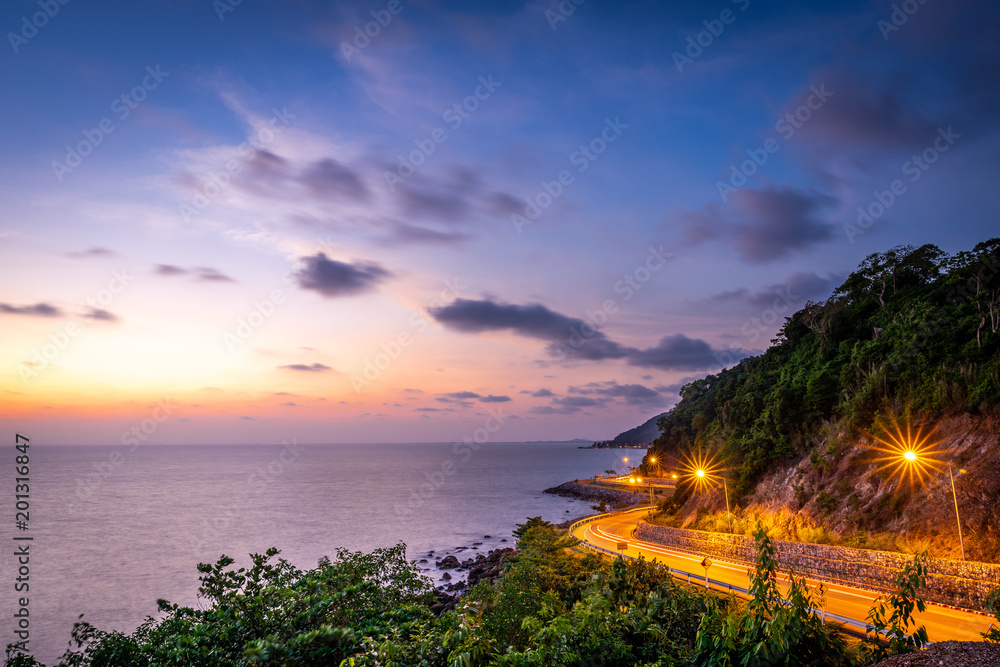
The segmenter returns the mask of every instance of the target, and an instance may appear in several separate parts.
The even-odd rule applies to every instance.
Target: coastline
[[[642,494],[638,494],[585,484],[578,480],[573,480],[545,490],[544,493],[598,502],[605,502],[609,508],[618,509],[642,504],[646,498]]]

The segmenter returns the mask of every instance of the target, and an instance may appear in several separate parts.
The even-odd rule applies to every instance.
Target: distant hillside
[[[626,445],[643,445],[652,443],[661,436],[661,431],[657,423],[660,418],[664,417],[668,413],[663,413],[650,419],[639,426],[623,432],[607,443],[614,446]]]
[[[664,433],[649,451],[662,462],[708,456],[725,472],[733,506],[807,519],[843,534],[855,530],[908,532],[921,538],[951,540],[956,528],[947,522],[950,490],[947,465],[955,466],[958,498],[967,531],[966,543],[981,558],[1000,558],[999,473],[994,469],[1000,457],[996,429],[1000,415],[1000,239],[992,239],[951,256],[934,246],[900,246],[868,256],[826,302],[809,302],[786,321],[769,350],[681,388],[681,401],[658,422]],[[941,426],[931,441],[943,441],[926,454],[936,469],[927,471],[924,485],[898,484],[898,476],[874,460],[897,463],[903,451],[874,453],[875,437],[886,438],[894,420],[929,430]],[[721,494],[698,494],[681,487],[673,502],[677,520],[684,524],[713,504],[726,510]],[[940,515],[940,524],[917,526],[920,519]],[[959,481],[957,468],[969,470]]]

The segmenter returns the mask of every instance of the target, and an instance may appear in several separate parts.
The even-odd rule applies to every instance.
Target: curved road
[[[701,563],[703,556],[675,549],[665,545],[634,539],[632,534],[643,512],[607,514],[594,521],[574,526],[572,530],[573,536],[590,546],[635,557],[642,555],[648,560],[653,560],[690,575],[691,582],[704,584],[705,578]],[[991,618],[981,614],[957,610],[929,603],[925,612],[915,614],[918,623],[926,626],[930,641],[982,641],[980,634],[990,626]],[[866,590],[807,578],[808,585],[815,588],[822,584],[826,587],[824,612],[831,618],[844,622],[856,631],[864,632],[866,615],[879,594]],[[745,589],[749,587],[748,565],[714,559],[707,576],[713,589],[727,591],[728,584]],[[628,544],[623,553],[616,548],[622,541]]]

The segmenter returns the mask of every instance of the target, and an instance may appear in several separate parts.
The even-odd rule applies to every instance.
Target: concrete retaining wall
[[[791,542],[776,540],[777,557],[781,570],[837,583],[843,583],[884,593],[894,592],[896,574],[914,558],[906,554]],[[984,603],[989,592],[1000,586],[1000,565],[937,559],[933,559],[930,564],[924,600],[979,611],[986,611]],[[640,539],[660,543],[722,559],[751,564],[757,559],[753,537],[688,530],[652,525],[640,520],[636,535]]]

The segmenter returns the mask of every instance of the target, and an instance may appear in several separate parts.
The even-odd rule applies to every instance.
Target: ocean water
[[[545,488],[614,468],[624,470],[623,456],[641,460],[642,450],[584,450],[575,443],[485,443],[474,450],[467,445],[423,444],[197,446],[98,447],[33,445],[30,449],[30,518],[27,532],[15,528],[13,446],[0,465],[9,511],[8,546],[0,558],[0,636],[4,645],[14,640],[17,598],[29,596],[31,647],[36,658],[51,665],[66,648],[72,625],[79,615],[101,629],[130,632],[148,615],[156,615],[156,598],[197,607],[198,562],[213,562],[225,553],[245,565],[249,555],[277,546],[282,556],[300,568],[312,568],[324,554],[333,557],[337,548],[366,551],[405,542],[413,560],[481,542],[480,551],[512,545],[512,529],[530,515],[557,522],[591,513],[587,503],[541,493]],[[29,593],[14,593],[18,567],[13,536],[31,536]]]

